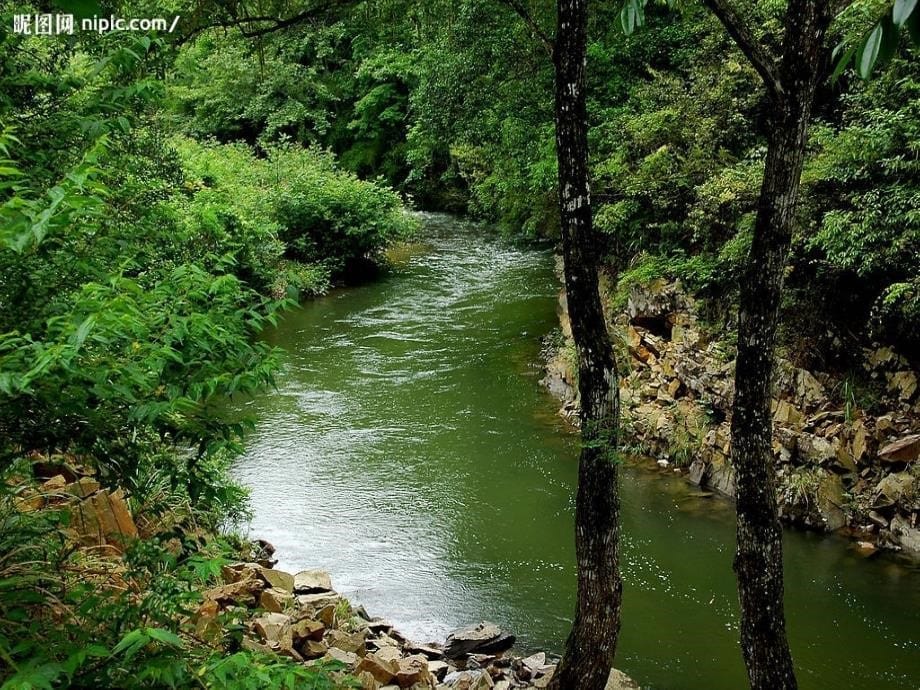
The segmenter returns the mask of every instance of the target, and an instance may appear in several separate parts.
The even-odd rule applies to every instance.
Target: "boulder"
[[[326,641],[330,647],[335,648],[361,656],[365,655],[366,647],[365,639],[366,637],[365,631],[360,631],[350,634],[340,630],[330,630],[326,638]]]
[[[336,661],[341,663],[350,668],[355,666],[358,661],[358,657],[355,653],[349,652],[333,646],[328,648],[325,658],[330,661]]]
[[[253,629],[263,641],[269,644],[273,643],[277,643],[283,647],[290,648],[292,645],[292,633],[290,624],[291,620],[290,616],[280,613],[270,612],[253,619]]]
[[[204,599],[214,601],[223,608],[229,605],[240,605],[250,607],[255,605],[257,596],[261,591],[264,585],[260,580],[251,577],[209,589],[203,593]]]
[[[309,594],[327,592],[332,592],[332,587],[331,578],[328,572],[316,569],[312,569],[299,572],[293,576],[293,580],[292,587],[294,592],[298,594]]]
[[[325,632],[325,627],[321,622],[306,618],[299,620],[291,625],[291,631],[295,644],[303,640],[310,640],[321,641]]]
[[[623,672],[616,669],[612,669],[604,690],[639,690],[640,686]]]
[[[834,474],[827,474],[821,478],[817,492],[816,503],[820,514],[828,531],[834,531],[846,525],[846,516],[842,508],[843,502],[843,486],[840,477]]]
[[[901,463],[905,463],[917,460],[920,455],[920,434],[911,434],[902,437],[895,441],[886,445],[879,450],[879,458],[884,462],[892,464]]]
[[[891,521],[890,528],[891,535],[899,546],[906,551],[909,551],[916,554],[920,554],[920,530],[912,525],[910,521],[900,515],[895,515]]]
[[[292,575],[283,571],[259,566],[257,571],[259,576],[264,580],[269,587],[274,589],[292,593],[294,590],[294,585],[295,579]]]
[[[398,660],[398,669],[396,675],[396,680],[401,688],[407,688],[424,681],[428,679],[429,675],[427,658],[421,655],[412,655]]]
[[[482,653],[497,653],[511,648],[515,640],[514,636],[505,633],[495,624],[485,621],[476,625],[472,625],[455,631],[448,636],[444,651],[446,657],[452,659],[460,658],[475,652]]]
[[[397,662],[380,658],[377,654],[369,653],[361,660],[356,669],[357,673],[367,673],[373,677],[378,683],[387,684],[394,680],[399,670],[399,666]]]
[[[915,478],[907,471],[889,474],[880,481],[876,488],[876,503],[888,505],[893,505],[901,502],[903,498],[912,497],[915,485]],[[881,498],[888,499],[884,501],[880,501]]]
[[[89,545],[102,545],[106,544],[123,547],[130,541],[138,537],[138,530],[128,507],[122,489],[111,492],[100,491],[78,503],[73,513],[73,526],[79,536],[82,543]]]
[[[259,605],[267,611],[281,613],[293,603],[293,595],[288,591],[272,588],[271,587],[262,591],[259,597]]]

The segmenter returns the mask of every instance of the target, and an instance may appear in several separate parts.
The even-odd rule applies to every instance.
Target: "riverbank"
[[[16,479],[14,509],[20,517],[33,519],[67,513],[56,533],[69,552],[62,583],[72,589],[90,580],[114,597],[122,590],[135,602],[155,599],[162,584],[183,561],[197,563],[204,576],[187,581],[179,604],[169,614],[169,620],[142,620],[137,633],[129,632],[122,640],[138,639],[138,649],[162,643],[193,658],[206,649],[213,669],[224,667],[225,677],[234,663],[260,663],[313,671],[316,688],[360,688],[364,690],[486,690],[537,689],[547,687],[558,661],[543,651],[524,657],[512,653],[517,638],[486,620],[454,631],[444,640],[418,643],[334,590],[329,572],[314,568],[291,574],[275,567],[274,547],[263,540],[235,540],[232,551],[221,545],[227,535],[174,521],[181,517],[175,513],[161,514],[152,521],[124,488],[104,488],[93,471],[64,457],[37,457],[32,465],[34,476]],[[138,576],[138,559],[146,544],[162,543],[172,558],[162,561],[157,579]],[[624,674],[613,670],[607,690],[631,690],[639,687]],[[128,648],[123,640],[111,653]],[[67,615],[66,608],[59,608],[55,615]],[[214,559],[215,546],[222,556]],[[211,680],[222,678],[218,671]]]
[[[840,532],[855,539],[857,548],[867,556],[882,548],[920,556],[920,399],[917,372],[891,348],[864,349],[863,364],[867,378],[877,384],[869,405],[861,404],[850,381],[826,373],[799,368],[779,357],[774,402],[774,453],[781,519],[793,526],[825,532]],[[731,344],[704,326],[695,300],[677,283],[656,282],[631,288],[624,308],[615,309],[609,288],[604,290],[604,300],[618,359],[623,367],[620,389],[626,449],[640,458],[637,462],[662,473],[679,474],[698,487],[732,498],[735,493],[729,455],[733,360]],[[558,306],[562,337],[544,347],[545,367],[544,385],[562,402],[560,414],[577,426],[578,406],[573,349],[564,292]]]

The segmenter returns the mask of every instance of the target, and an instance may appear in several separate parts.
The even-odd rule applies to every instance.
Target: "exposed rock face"
[[[777,359],[773,406],[774,447],[781,517],[795,525],[827,531],[850,527],[857,538],[877,541],[881,546],[916,551],[911,530],[920,523],[917,495],[920,478],[920,393],[909,363],[888,347],[864,351],[867,375],[883,383],[888,397],[878,402],[890,412],[876,417],[857,407],[851,399],[836,406],[833,401],[843,385],[827,375],[804,370],[783,359]],[[732,348],[707,335],[696,317],[694,300],[683,293],[678,283],[657,282],[631,288],[625,313],[610,315],[612,336],[622,355],[628,357],[620,387],[625,434],[629,443],[654,460],[658,471],[679,472],[695,485],[734,497],[734,475],[730,461],[730,422],[734,367]],[[548,352],[545,384],[562,402],[562,415],[577,425],[578,403],[568,345]],[[560,322],[566,324],[565,301],[560,298]]]

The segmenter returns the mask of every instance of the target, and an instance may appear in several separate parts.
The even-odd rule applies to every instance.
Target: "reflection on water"
[[[252,491],[253,533],[276,544],[282,569],[321,567],[331,570],[336,587],[418,640],[439,639],[456,626],[488,618],[517,634],[523,649],[560,649],[567,631],[574,597],[573,492],[577,447],[554,413],[555,404],[538,385],[538,339],[555,327],[555,282],[549,253],[509,245],[471,226],[443,216],[427,216],[426,244],[404,249],[382,281],[312,301],[287,316],[268,339],[289,353],[277,388],[243,405],[259,421],[236,473]],[[731,506],[719,500],[694,497],[684,481],[627,468],[623,478],[625,604],[618,665],[654,688],[740,688],[745,678],[737,646],[737,615],[731,566],[733,531]],[[920,686],[920,573],[887,560],[862,561],[838,539],[791,533],[787,535],[787,595],[790,632],[803,688],[915,688]]]

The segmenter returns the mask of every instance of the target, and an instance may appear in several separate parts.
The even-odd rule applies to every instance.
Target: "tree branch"
[[[539,39],[542,45],[549,56],[552,60],[554,53],[554,41],[540,27],[528,10],[520,0],[499,0],[500,3],[505,5],[514,11],[528,27],[536,38]]]
[[[204,31],[214,28],[237,28],[244,37],[251,38],[262,36],[311,20],[327,13],[334,9],[345,9],[355,4],[358,0],[326,0],[287,18],[280,18],[260,15],[256,16],[240,15],[228,10],[225,15],[206,23],[198,25],[179,39],[179,43],[185,43]]]
[[[766,46],[759,42],[750,30],[745,21],[732,4],[730,0],[703,0],[704,4],[710,9],[723,25],[736,44],[760,76],[772,98],[777,99],[783,91],[776,65],[776,59]]]

